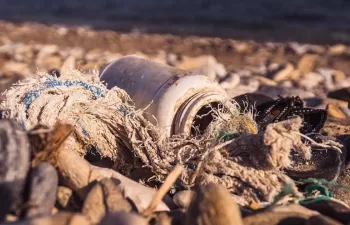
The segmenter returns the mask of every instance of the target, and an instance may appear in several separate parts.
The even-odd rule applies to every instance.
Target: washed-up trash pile
[[[145,118],[145,109],[136,107],[133,100],[125,90],[115,87],[109,89],[100,81],[98,76],[86,76],[79,71],[63,68],[59,76],[47,74],[27,78],[15,84],[4,93],[5,99],[1,105],[2,117],[0,121],[1,141],[0,193],[1,197],[0,220],[4,223],[16,221],[15,224],[177,224],[284,224],[285,220],[296,224],[340,224],[350,220],[350,207],[340,198],[334,198],[332,190],[348,191],[350,187],[337,183],[346,169],[347,148],[343,141],[338,138],[326,135],[321,129],[327,126],[327,110],[307,108],[298,96],[273,99],[259,94],[246,94],[235,97],[226,103],[230,108],[211,108],[212,121],[201,134],[193,135],[176,134],[169,136],[165,135],[162,129]]]

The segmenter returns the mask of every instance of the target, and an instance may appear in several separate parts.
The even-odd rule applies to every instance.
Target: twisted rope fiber
[[[4,93],[6,99],[0,106],[5,118],[12,118],[26,126],[28,131],[40,123],[52,127],[58,122],[68,123],[76,127],[73,134],[66,139],[66,144],[73,150],[83,157],[90,151],[99,154],[101,158],[110,158],[114,163],[113,168],[127,176],[135,168],[150,168],[157,180],[163,181],[172,170],[176,164],[182,164],[186,166],[180,177],[183,188],[194,185],[199,185],[213,182],[223,185],[231,191],[239,204],[247,205],[253,202],[272,202],[274,198],[286,184],[291,184],[293,193],[300,195],[292,180],[278,170],[289,166],[289,156],[292,148],[306,155],[309,149],[302,145],[299,135],[291,140],[294,131],[298,131],[302,123],[301,119],[274,124],[268,128],[266,132],[257,134],[252,133],[255,122],[250,115],[241,115],[238,109],[231,112],[219,112],[215,122],[208,129],[204,135],[196,138],[177,136],[169,138],[163,137],[161,130],[153,125],[142,116],[142,110],[136,110],[130,98],[125,91],[116,87],[109,90],[96,78],[88,78],[78,71],[74,70],[66,74],[61,74],[60,78],[53,78],[46,75],[28,78],[18,83]],[[236,139],[229,145],[223,148],[215,148],[221,144],[219,138],[228,131],[234,135]],[[99,148],[90,148],[95,145]]]
[[[23,102],[27,111],[28,107],[29,108],[33,101],[37,99],[42,91],[46,90],[45,89],[58,87],[65,86],[65,87],[78,86],[84,87],[85,89],[90,91],[96,98],[103,97],[103,93],[102,89],[96,86],[87,84],[86,82],[80,81],[70,81],[68,80],[63,82],[58,80],[54,78],[48,77],[48,80],[43,83],[43,88],[33,90],[26,94],[23,99]],[[28,118],[22,118],[22,124],[26,130],[25,121]],[[82,127],[82,131],[85,135],[89,137],[89,133]]]

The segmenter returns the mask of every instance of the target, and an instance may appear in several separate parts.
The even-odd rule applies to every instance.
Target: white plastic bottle
[[[202,133],[212,120],[211,107],[216,108],[225,103],[229,98],[226,92],[218,83],[203,75],[195,74],[166,65],[139,58],[135,56],[126,56],[109,64],[101,73],[100,79],[106,83],[108,90],[115,86],[125,90],[133,100],[137,108],[141,109],[145,109],[145,117],[150,121],[164,130],[168,136],[175,134],[195,135],[198,130]],[[197,129],[192,128],[197,127]]]

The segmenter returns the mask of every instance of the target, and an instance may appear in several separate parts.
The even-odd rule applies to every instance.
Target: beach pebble
[[[213,225],[211,224],[220,225],[241,225],[243,224],[239,207],[237,203],[233,199],[230,192],[222,186],[217,184],[211,183],[211,184],[200,186],[196,193],[195,197],[192,200],[187,212],[187,216],[186,225]]]
[[[0,122],[0,138],[1,142],[0,153],[0,197],[1,201],[0,208],[0,221],[4,219],[7,213],[12,209],[19,206],[23,201],[23,193],[30,164],[29,163],[29,159],[30,155],[28,139],[26,134],[21,125],[19,125],[16,121],[12,120],[2,119]]]
[[[25,217],[28,218],[36,217],[49,216],[52,214],[52,210],[54,207],[56,199],[56,192],[58,184],[58,176],[56,171],[54,167],[49,163],[43,162],[38,165],[31,170],[29,174],[29,182],[28,186],[29,196],[28,202],[29,207],[25,209]]]

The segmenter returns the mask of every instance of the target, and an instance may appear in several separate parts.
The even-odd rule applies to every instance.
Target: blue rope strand
[[[85,88],[85,89],[90,91],[96,98],[103,97],[104,95],[103,90],[100,88],[96,86],[92,85],[90,85],[82,81],[67,81],[63,82],[55,79],[49,78],[48,80],[43,83],[43,88],[36,89],[28,93],[24,96],[23,101],[26,110],[28,109],[33,102],[34,101],[38,98],[43,90],[50,88],[60,87],[64,86],[68,87],[75,86],[80,86]],[[89,133],[82,127],[82,133],[88,137],[90,137]],[[27,118],[22,118],[22,123],[25,130],[26,128],[25,123],[26,119]]]
[[[90,85],[82,81],[66,81],[64,82],[53,79],[48,79],[48,81],[45,81],[43,84],[44,87],[39,89],[34,90],[26,94],[23,99],[23,102],[27,110],[29,108],[33,101],[37,99],[42,91],[49,88],[52,88],[64,86],[68,87],[75,86],[79,86],[83,87],[88,90],[97,98],[104,96],[103,90],[100,88],[96,86],[92,85]]]

